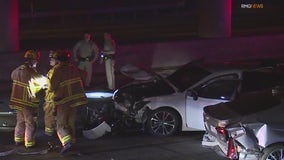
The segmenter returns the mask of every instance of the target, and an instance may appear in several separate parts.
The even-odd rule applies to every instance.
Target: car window
[[[230,100],[231,98],[235,93],[240,83],[240,80],[237,78],[238,76],[234,74],[235,75],[228,75],[219,77],[212,79],[206,83],[202,85],[196,90],[198,94],[199,97],[210,98],[215,99]]]

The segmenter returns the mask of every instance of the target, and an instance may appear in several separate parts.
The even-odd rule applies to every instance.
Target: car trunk
[[[218,126],[221,127],[225,127],[230,124],[232,124],[238,122],[251,122],[258,121],[258,117],[256,116],[250,116],[253,115],[258,115],[254,113],[256,113],[264,111],[269,109],[280,104],[282,104],[281,103],[280,99],[272,95],[271,90],[263,90],[265,91],[247,93],[240,96],[237,99],[230,102],[221,103],[214,105],[206,106],[204,109],[204,119],[205,125],[207,129],[211,134],[216,135],[216,130],[214,129]]]

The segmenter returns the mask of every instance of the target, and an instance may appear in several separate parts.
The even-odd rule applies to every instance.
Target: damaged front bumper
[[[111,128],[105,121],[101,123],[101,124],[94,128],[87,130],[83,130],[83,133],[84,137],[88,138],[89,139],[96,139],[101,137],[106,134],[106,133],[111,132]]]

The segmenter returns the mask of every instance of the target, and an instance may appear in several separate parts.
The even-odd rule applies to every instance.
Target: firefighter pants
[[[110,58],[109,58],[105,60],[105,62],[106,76],[108,85],[108,89],[113,90],[115,89],[115,81],[114,66],[114,59]]]
[[[27,148],[35,145],[35,136],[36,124],[34,120],[34,114],[36,113],[36,109],[34,108],[28,107],[24,107],[20,110],[17,110],[17,119],[14,136],[14,141],[17,143],[24,143]]]
[[[76,140],[76,128],[75,123],[76,125],[76,119],[77,109],[76,107],[62,106],[56,106],[56,110],[57,114],[56,117],[57,130],[57,134],[62,144],[62,146],[66,145],[68,143],[74,143]]]
[[[44,114],[45,130],[45,134],[49,136],[50,136],[54,135],[55,131],[55,123],[56,125],[55,115],[54,102],[45,102],[44,107]]]

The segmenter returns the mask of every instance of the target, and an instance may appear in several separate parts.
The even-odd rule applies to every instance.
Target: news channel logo
[[[264,8],[264,4],[263,2],[265,1],[261,0],[241,0],[240,3],[240,8],[245,9],[262,9]]]
[[[262,3],[258,3],[260,4],[256,3],[251,3],[245,4],[247,3],[242,3],[240,6],[241,8],[246,9],[263,9],[264,8],[264,4]]]

